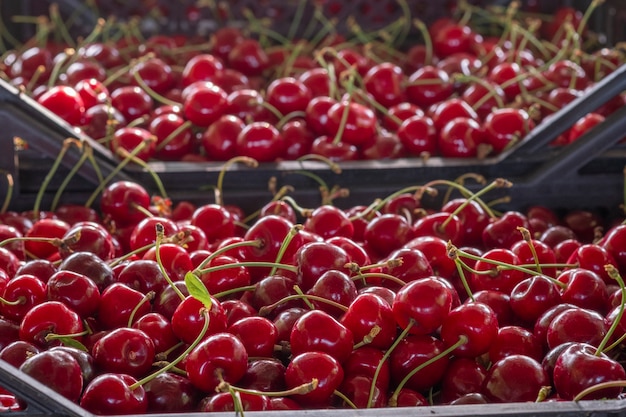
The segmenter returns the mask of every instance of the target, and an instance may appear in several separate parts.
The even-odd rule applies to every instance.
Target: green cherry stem
[[[604,268],[610,277],[618,283],[621,291],[621,301],[618,313],[603,339],[596,349],[596,356],[599,356],[606,351],[606,346],[615,332],[620,323],[621,320],[624,313],[626,302],[626,287],[620,274],[616,267],[608,263]]]
[[[160,222],[155,225],[156,234],[155,247],[155,253],[156,261],[161,272],[164,278],[176,293],[182,301],[186,298],[184,294],[176,286],[165,269],[160,256],[160,246],[165,237],[164,234],[164,227]]]

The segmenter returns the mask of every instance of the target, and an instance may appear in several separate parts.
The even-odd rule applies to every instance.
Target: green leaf
[[[71,347],[88,353],[88,349],[80,342],[70,337],[62,337],[58,339],[64,346]]]
[[[204,284],[196,275],[191,272],[187,272],[184,279],[185,283],[190,295],[194,298],[203,303],[203,304],[207,310],[210,310],[212,304],[212,300],[209,293]]]

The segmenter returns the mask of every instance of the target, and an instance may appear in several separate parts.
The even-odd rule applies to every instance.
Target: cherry
[[[53,55],[51,51],[43,47],[33,46],[26,49],[19,54],[18,55],[10,68],[10,73],[12,77],[21,77],[25,80],[29,80],[43,68],[43,72],[38,76],[37,80],[40,82],[44,82],[48,80],[51,71]]]
[[[431,65],[425,65],[410,75],[405,91],[409,101],[423,108],[427,108],[432,105],[448,98],[453,92],[453,85],[447,73],[443,70]]]
[[[270,400],[268,396],[252,393],[242,392],[238,393],[238,401],[236,406],[232,393],[228,392],[221,392],[206,398],[200,402],[199,411],[204,412],[220,412],[235,411],[239,412],[248,411],[264,411],[270,409]]]
[[[626,252],[623,245],[621,243],[626,235],[626,225],[618,225],[609,229],[598,244],[609,252],[615,261],[620,272],[626,271]]]
[[[197,390],[186,377],[170,372],[164,372],[156,375],[150,380],[143,385],[146,395],[148,404],[147,413],[172,413],[177,412],[179,413],[196,411],[199,398],[199,394]]]
[[[510,248],[515,242],[524,239],[518,228],[521,227],[529,229],[528,219],[523,213],[515,211],[507,211],[503,215],[486,226],[483,232],[483,243],[488,248]]]
[[[324,135],[316,138],[311,145],[311,153],[323,156],[335,162],[355,160],[359,159],[359,152],[356,145],[341,141],[337,144],[332,137]]]
[[[341,100],[332,105],[327,111],[328,120],[326,125],[328,130],[328,134],[335,137],[340,134],[341,141],[353,145],[363,145],[369,143],[374,137],[378,125],[376,116],[373,110],[365,105],[353,101],[345,100]],[[347,117],[343,115],[347,113]]]
[[[122,266],[122,268],[117,275],[116,282],[123,284],[143,294],[154,292],[156,296],[162,292],[168,284],[164,276],[158,263],[153,259],[139,259]],[[181,278],[176,277],[175,281]]]
[[[565,310],[553,318],[548,327],[546,335],[549,349],[566,342],[579,342],[589,344],[594,346],[598,346],[607,333],[608,326],[604,316],[594,311],[581,308],[574,308]]]
[[[159,353],[164,352],[174,347],[179,341],[173,332],[170,320],[161,314],[154,312],[149,312],[141,317],[133,323],[132,327],[141,331],[148,335],[153,343],[155,353]]]
[[[612,265],[617,267],[616,262],[608,251],[602,247],[595,244],[583,244],[571,254],[567,261],[568,264],[576,264],[581,268],[591,271],[597,274],[608,284],[612,284],[613,280],[609,276],[604,267],[606,265]]]
[[[473,30],[468,26],[460,24],[454,24],[450,23],[433,31],[432,26],[429,30],[432,35],[432,41],[435,54],[439,57],[445,57],[456,53],[469,52],[473,36]]]
[[[83,102],[86,111],[83,114],[83,118],[87,117],[87,110],[99,104],[106,104],[106,103],[110,96],[108,89],[99,79],[93,78],[84,78],[75,83],[74,89],[80,96]]]
[[[474,119],[466,117],[455,117],[442,126],[438,136],[437,147],[442,156],[452,158],[467,158],[478,157],[479,149],[479,145],[485,142],[485,135],[483,127]]]
[[[425,362],[441,355],[445,348],[442,341],[430,335],[407,335],[395,348],[389,357],[392,385],[397,386],[409,373]],[[406,383],[403,387],[419,392],[423,392],[436,385],[441,381],[450,361],[449,356],[441,356],[426,367],[416,372]]]
[[[304,112],[309,102],[312,98],[312,93],[307,85],[293,77],[284,77],[273,80],[266,88],[266,98],[267,103],[274,107],[280,114],[285,115],[295,112]]]
[[[0,318],[0,351],[9,344],[19,339],[19,323],[14,322],[4,318]]]
[[[511,291],[510,296],[510,304],[513,311],[518,318],[527,323],[535,323],[539,316],[552,307],[562,302],[560,290],[556,283],[551,279],[543,275],[536,275],[520,281]]]
[[[474,359],[459,357],[455,357],[449,363],[441,382],[441,399],[443,403],[450,403],[463,397],[468,394],[480,392],[487,371],[484,366]]]
[[[579,307],[594,310],[604,314],[607,310],[609,296],[609,292],[607,286],[600,276],[592,271],[582,268],[566,269],[557,276],[558,281],[566,284],[565,288],[562,289],[561,298],[563,302],[575,305]]]
[[[291,397],[299,403],[306,407],[321,407],[329,405],[334,392],[340,385],[344,378],[344,372],[340,363],[331,355],[323,352],[309,351],[294,356],[287,366],[285,373],[285,379],[288,389],[292,389],[300,386],[304,384],[315,383],[315,388],[307,393],[294,395]]]
[[[47,297],[47,288],[46,284],[33,275],[21,275],[15,277],[8,281],[3,290],[1,287],[0,314],[4,317],[11,320],[19,322],[33,307],[46,301]]]
[[[174,87],[176,81],[174,77],[172,68],[160,58],[155,57],[144,60],[140,60],[131,67],[129,72],[132,77],[133,75],[132,83],[142,85],[134,78],[137,77],[149,88],[158,94],[164,94]]]
[[[212,393],[222,380],[235,385],[245,374],[247,369],[248,355],[243,344],[236,336],[229,333],[220,332],[209,336],[200,342],[188,355],[185,366],[189,380],[198,389],[205,393]]]
[[[136,378],[143,376],[150,370],[154,361],[155,347],[151,338],[141,330],[134,328],[126,328],[122,327],[113,330],[107,333],[97,341],[92,348],[92,353],[95,363],[103,372],[110,373],[121,373],[130,375]]]
[[[115,255],[115,249],[112,237],[105,227],[98,223],[90,221],[76,222],[67,230],[62,238],[64,242],[59,248],[59,254],[64,258],[75,252],[91,252],[97,255],[101,259],[105,261],[111,260]],[[80,236],[75,242],[72,238],[75,236]]]
[[[564,303],[560,303],[547,310],[537,319],[533,328],[533,332],[538,340],[542,344],[544,351],[548,350],[547,337],[548,329],[552,320],[562,312],[569,309],[579,308],[572,304]]]
[[[396,321],[400,327],[405,328],[411,323],[415,323],[409,329],[410,334],[426,335],[431,333],[440,327],[451,310],[452,302],[452,295],[449,286],[445,284],[442,280],[435,277],[429,277],[412,281],[403,286],[397,293],[394,299],[392,307],[393,313]]]
[[[474,269],[476,272],[472,273],[470,278],[471,286],[474,291],[485,290],[495,290],[510,294],[514,287],[520,283],[525,278],[525,274],[519,270],[509,269],[501,269],[489,261],[499,262],[510,265],[520,265],[519,258],[511,251],[507,249],[500,249],[496,248],[485,252],[479,260],[475,262]]]
[[[328,123],[328,111],[337,101],[331,97],[323,96],[317,96],[310,100],[305,110],[305,120],[307,124],[316,135],[326,135],[330,134]]]
[[[492,363],[499,361],[501,359],[510,355],[517,354],[528,356],[538,361],[543,360],[543,347],[532,331],[519,326],[506,326],[498,329],[498,334],[493,344],[489,349],[489,358]]]
[[[83,131],[89,136],[95,139],[106,138],[112,135],[114,127],[124,126],[128,123],[121,112],[109,104],[96,104],[91,107],[86,109],[82,126]]]
[[[626,376],[623,366],[603,353],[598,353],[596,347],[583,343],[572,343],[558,357],[554,365],[553,375],[554,385],[559,396],[569,401],[578,395],[583,390],[594,385],[604,382],[623,380]],[[599,389],[583,397],[584,399],[617,398],[622,391],[622,386]]]
[[[82,98],[74,88],[67,86],[58,85],[50,88],[37,99],[38,103],[49,110],[73,126],[81,125],[83,116],[85,112],[85,105]]]
[[[464,229],[460,219],[455,214],[444,212],[435,212],[419,218],[413,225],[413,232],[414,236],[435,236],[447,241],[457,244],[462,242]]]
[[[346,307],[351,305],[358,295],[356,286],[352,279],[345,273],[337,270],[330,270],[323,273],[315,283],[305,294],[311,295],[325,299]],[[317,309],[324,311],[336,318],[340,317],[345,311],[333,305],[315,300],[311,300],[311,304]]]
[[[396,335],[396,324],[390,304],[384,299],[374,293],[361,293],[356,297],[340,320],[341,323],[352,332],[354,338],[353,342],[356,344],[368,339],[368,345],[374,348],[383,349],[389,348],[395,339]],[[372,339],[371,334],[374,329],[379,330]]]
[[[99,375],[86,386],[83,392],[79,403],[81,407],[89,412],[96,414],[143,414],[147,412],[148,403],[145,390],[141,385],[136,385],[136,379],[129,375],[125,374],[104,373]]]
[[[125,120],[129,122],[150,114],[154,106],[154,101],[143,89],[137,86],[128,85],[119,87],[111,91],[111,104],[124,116]]]
[[[34,354],[26,359],[19,368],[21,371],[55,391],[64,397],[72,401],[78,401],[83,389],[83,377],[81,368],[77,360],[74,356],[64,351],[58,350],[47,350]]]
[[[178,281],[166,287],[160,294],[157,294],[153,304],[153,311],[163,315],[170,320],[178,305],[179,306],[181,302],[180,293],[185,297],[189,295],[189,292],[184,282],[185,281]]]
[[[205,285],[210,294],[216,294],[222,292],[244,287],[250,285],[251,281],[251,277],[247,268],[243,266],[235,266],[239,261],[235,258],[223,255],[212,258],[205,266],[207,268],[217,267],[225,265],[233,266],[229,268],[212,272],[204,273],[199,276],[201,280]]]
[[[381,408],[386,406],[388,401],[386,392],[377,386],[372,387],[373,379],[370,377],[362,375],[346,375],[338,390],[355,406],[360,409],[368,408]],[[339,406],[343,408],[346,405],[342,402]],[[371,402],[370,399],[370,391],[373,391],[371,397]]]
[[[243,128],[239,133],[236,140],[236,150],[237,154],[249,157],[261,162],[272,162],[279,158],[283,155],[286,145],[285,141],[278,129],[272,125],[266,122],[252,122]]]
[[[62,239],[70,228],[69,224],[61,220],[49,218],[47,219],[41,219],[34,222],[32,228],[24,235],[29,238],[35,238]],[[37,258],[41,258],[46,259],[58,253],[58,247],[49,241],[44,241],[28,240],[24,242],[25,250]]]
[[[522,240],[518,241],[511,246],[511,251],[517,255],[522,264],[553,264],[557,262],[555,251],[542,241],[533,239],[529,242]],[[541,266],[541,273],[551,278],[555,278],[558,270],[554,267],[547,267]]]
[[[529,132],[533,129],[535,125],[530,116],[525,110],[521,109],[502,108],[492,110],[487,116],[483,123],[486,142],[491,145],[494,153],[499,153],[513,146],[521,140]]]
[[[193,343],[200,334],[205,320],[202,314],[200,314],[200,310],[203,305],[202,302],[191,296],[187,296],[183,301],[179,303],[172,315],[171,320],[172,329],[175,335],[183,341],[190,344]],[[208,336],[226,331],[227,326],[227,320],[225,312],[218,300],[211,297],[212,302],[209,312],[209,324],[206,333]]]
[[[15,276],[20,268],[21,263],[19,258],[15,254],[9,250],[5,248],[0,247],[0,269],[4,271],[8,276],[10,278]]]
[[[482,290],[473,293],[473,298],[475,302],[479,302],[488,305],[495,313],[500,327],[508,326],[516,322],[516,318],[510,303],[510,295],[496,290]]]
[[[605,120],[605,116],[598,113],[589,113],[580,119],[569,129],[567,137],[567,142],[571,143],[577,140],[577,139],[595,126],[601,123]]]
[[[58,269],[60,271],[70,271],[84,275],[93,281],[97,286],[99,291],[101,292],[115,280],[113,271],[110,266],[96,255],[90,252],[75,252],[67,257],[59,264]]]
[[[346,251],[339,247],[323,242],[311,242],[303,245],[296,253],[296,261],[298,268],[296,282],[303,291],[307,291],[313,287],[321,275],[327,271],[332,270],[342,271],[350,260]]]
[[[454,261],[448,256],[447,243],[445,240],[435,236],[423,236],[412,239],[403,246],[420,250],[428,259],[435,275],[442,277],[453,277],[458,272]]]
[[[157,238],[157,226],[161,225],[163,229],[163,235],[167,237],[175,235],[179,230],[175,222],[165,217],[153,216],[149,217],[146,217],[135,225],[131,233],[129,241],[130,249],[136,251],[143,249],[140,253],[141,255],[145,254],[146,249],[145,247],[156,242]]]
[[[322,205],[312,211],[304,223],[304,229],[316,234],[325,239],[333,237],[342,236],[348,238],[352,238],[354,231],[354,227],[345,211],[331,205]]]
[[[372,379],[376,376],[375,384],[379,388],[384,391],[388,390],[390,386],[390,371],[389,362],[384,356],[384,352],[381,350],[368,345],[364,345],[353,350],[349,357],[342,365],[346,377],[351,376],[364,376]]]
[[[136,320],[150,311],[150,304],[146,299],[144,294],[122,283],[116,282],[104,289],[101,294],[100,303],[98,307],[97,316],[98,323],[105,329],[114,329],[120,327],[125,327],[129,325],[129,319],[133,316],[135,321]]]
[[[137,223],[146,217],[145,213],[137,208],[147,209],[151,201],[150,196],[144,187],[134,182],[128,181],[120,181],[109,184],[103,191],[100,200],[100,208],[104,215],[110,217],[118,226],[133,224]]]
[[[412,227],[408,220],[404,216],[397,214],[389,213],[373,218],[367,225],[364,232],[364,241],[367,246],[373,253],[379,257],[386,257],[394,250],[398,249],[408,242],[414,237]]]
[[[453,352],[455,356],[472,358],[477,357],[489,351],[490,347],[496,339],[498,334],[498,321],[494,311],[488,305],[477,302],[469,302],[461,305],[451,310],[447,316],[443,320],[440,332],[442,341],[446,347],[450,347],[459,342],[461,337],[465,337],[468,340],[455,348]]]
[[[490,401],[499,403],[520,402],[530,402],[535,401],[542,387],[550,385],[548,375],[537,360],[525,355],[514,354],[501,359],[492,364],[485,378],[482,392]]]
[[[279,360],[272,358],[251,359],[245,374],[238,384],[242,387],[248,389],[252,389],[265,392],[272,391],[280,391],[285,390],[286,386],[284,377],[286,366]]]
[[[0,359],[12,366],[18,368],[30,357],[42,351],[42,349],[32,343],[20,340],[15,340],[5,346],[0,352]]]
[[[210,82],[202,81],[198,81],[187,87],[183,93],[184,98],[183,107],[183,113],[186,119],[190,121],[196,126],[205,127],[209,126],[223,115],[225,114],[227,107],[227,93],[219,86]]]
[[[239,71],[248,76],[253,76],[260,75],[263,71],[269,67],[270,62],[268,56],[256,39],[246,38],[236,43],[232,48],[228,54],[228,64],[234,69]]]
[[[432,118],[436,128],[440,130],[444,128],[451,120],[458,118],[466,118],[474,120],[478,120],[478,116],[473,108],[466,102],[459,98],[453,97],[434,104],[428,108],[427,115]]]
[[[192,152],[194,146],[192,133],[191,129],[184,126],[185,121],[180,115],[169,113],[159,115],[153,118],[150,122],[148,129],[157,139],[155,156],[159,159],[164,160],[178,160],[188,153]]]
[[[304,314],[295,321],[290,336],[290,340],[291,351],[293,355],[298,355],[302,353],[315,351],[327,353],[336,359],[340,363],[347,359],[353,347],[353,336],[351,331],[327,313],[320,310],[313,310]]]
[[[188,86],[197,81],[204,81],[209,80],[217,73],[224,69],[224,65],[221,59],[214,55],[205,53],[195,55],[187,61],[181,75],[181,82],[184,87]]]
[[[252,316],[254,317],[244,317],[230,325],[226,331],[233,334],[241,340],[249,356],[254,357],[273,357],[274,347],[278,340],[278,332],[273,322],[266,318]]]
[[[46,301],[31,308],[23,317],[20,326],[20,336],[21,340],[29,341],[43,347],[54,346],[63,343],[54,339],[48,339],[48,334],[55,334],[75,338],[80,341],[80,334],[84,331],[83,323],[79,315],[64,304],[57,301]]]
[[[378,103],[387,108],[398,104],[405,100],[404,91],[405,77],[402,68],[389,62],[385,62],[373,66],[367,72],[363,78],[363,85],[365,89]]]
[[[172,243],[159,244],[159,258],[163,268],[171,280],[176,281],[183,280],[186,273],[193,269],[191,258],[186,248],[180,245]],[[152,261],[154,265],[158,266],[156,256],[157,252],[156,247],[151,247],[143,256],[144,260]],[[167,283],[159,271],[158,278],[155,278],[157,288],[153,288],[156,292],[160,292]]]
[[[293,119],[285,123],[280,129],[281,136],[286,143],[286,147],[284,151],[284,158],[287,160],[296,160],[311,153],[311,147],[315,137],[305,120],[299,119]]]

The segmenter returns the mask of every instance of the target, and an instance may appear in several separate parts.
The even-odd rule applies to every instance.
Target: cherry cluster
[[[93,413],[110,415],[175,412],[360,408],[621,398],[626,372],[621,362],[626,323],[623,314],[626,289],[620,275],[626,271],[626,226],[581,209],[562,216],[543,206],[497,214],[483,199],[492,188],[511,185],[499,178],[474,194],[458,183],[441,180],[401,190],[364,206],[341,209],[331,203],[307,210],[287,196],[273,199],[248,219],[236,207],[214,203],[198,205],[182,200],[169,209],[136,183],[123,181],[108,184],[103,190],[98,211],[84,206],[62,205],[53,211],[5,212],[0,217],[0,358]],[[443,186],[462,191],[436,210],[423,206],[423,199]],[[25,404],[2,387],[0,410],[21,410]]]
[[[624,56],[618,48],[599,47],[586,24],[598,1],[594,1],[586,12],[561,7],[550,21],[519,12],[515,1],[506,11],[488,11],[459,4],[459,17],[445,17],[427,25],[407,15],[372,35],[355,26],[353,38],[334,33],[330,21],[315,39],[288,39],[253,21],[251,33],[235,27],[221,27],[207,38],[158,34],[145,39],[131,26],[117,25],[101,20],[90,35],[76,41],[48,33],[66,33],[56,20],[40,23],[42,35],[4,55],[0,67],[3,77],[21,88],[45,107],[119,155],[141,148],[135,156],[142,160],[225,161],[239,155],[265,162],[300,159],[315,154],[335,161],[433,156],[471,158],[495,155],[515,145],[540,122],[576,98],[624,62]],[[554,144],[568,144],[625,103],[619,95],[560,136]],[[418,42],[401,37],[415,24],[422,34]]]

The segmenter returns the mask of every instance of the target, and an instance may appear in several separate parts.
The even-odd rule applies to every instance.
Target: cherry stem
[[[122,256],[115,259],[110,262],[108,266],[113,267],[131,258],[135,255],[142,253],[154,247],[155,243],[154,242],[144,246],[127,253]]]
[[[364,271],[373,269],[378,268],[387,268],[392,269],[403,265],[403,258],[399,257],[382,262],[363,266],[359,266],[356,262],[349,262],[344,265],[345,268],[349,269],[349,271],[355,274],[359,274]]]
[[[88,335],[90,332],[89,330],[85,330],[80,332],[68,334],[64,334],[48,333],[44,338],[45,341],[48,342],[56,340],[60,340],[65,339],[72,338],[72,339]]]
[[[62,194],[71,180],[82,166],[85,161],[89,159],[89,155],[93,155],[92,149],[88,142],[77,142],[76,145],[82,150],[80,158],[65,177],[56,192],[51,203],[50,210],[54,212],[60,200]]]
[[[381,327],[377,325],[375,325],[370,331],[367,335],[365,335],[361,341],[353,346],[353,350],[354,350],[371,343],[376,336],[380,333],[381,329]]]
[[[458,254],[458,249],[449,242],[448,241],[447,249],[448,257],[454,260],[456,268],[458,272],[462,285],[468,296],[471,301],[474,302],[475,298],[471,289],[468,282],[467,278],[465,274],[465,270],[468,269],[467,265],[459,259]]]
[[[470,172],[461,175],[454,180],[457,183],[464,185],[466,180],[471,178],[476,182],[481,185],[486,185],[486,178],[482,175],[475,173]],[[452,187],[448,187],[444,196],[442,204],[446,204],[450,199],[452,193],[454,189]]]
[[[296,224],[291,227],[289,231],[283,240],[274,261],[278,265],[279,265],[289,245],[292,241],[295,236],[305,227],[300,224]],[[273,266],[269,274],[270,276],[275,275],[278,268],[277,266]]]
[[[139,309],[140,308],[148,302],[152,301],[156,295],[154,291],[150,291],[146,294],[145,294],[141,301],[135,306],[131,312],[127,325],[127,327],[132,327],[133,322],[136,315]]]
[[[207,332],[209,326],[210,318],[208,310],[205,308],[201,308],[200,313],[203,317],[203,326],[198,336],[187,348],[183,353],[172,361],[167,365],[142,379],[141,379],[130,386],[131,391],[154,379],[157,376],[175,367],[180,362],[187,357],[192,350],[203,340]]]
[[[612,388],[622,388],[626,387],[626,380],[619,380],[615,381],[609,381],[596,384],[586,388],[579,392],[571,401],[577,402],[582,400],[588,395],[603,389]]]
[[[239,248],[244,247],[253,247],[260,248],[262,244],[262,241],[257,239],[258,240],[237,242],[227,245],[216,250],[206,257],[191,273],[198,274],[202,274],[201,270],[215,258],[230,250]]]
[[[425,48],[425,56],[424,61],[425,65],[431,65],[433,60],[433,48],[432,39],[429,32],[426,24],[420,19],[414,18],[413,20],[413,24],[419,31],[422,36]]]
[[[22,305],[26,303],[26,297],[24,296],[19,296],[16,300],[12,301],[10,301],[2,297],[0,297],[0,304],[11,306],[13,306]]]
[[[308,306],[312,310],[316,309],[310,302],[311,300],[327,304],[341,310],[341,311],[346,312],[348,308],[345,306],[329,299],[323,297],[310,294],[304,294],[300,288],[296,284],[293,289],[298,293],[283,297],[281,300],[280,300],[272,304],[264,306],[259,309],[259,315],[264,316],[268,315],[272,310],[285,303],[292,300],[303,300]]]
[[[58,169],[65,155],[68,151],[71,145],[75,145],[80,147],[80,143],[77,139],[69,138],[64,140],[60,151],[47,174],[44,179],[40,187],[33,207],[33,211],[35,218],[38,218],[41,204],[46,189],[49,185],[51,181]]]
[[[524,241],[527,243],[532,255],[535,262],[535,265],[538,273],[542,274],[542,267],[539,261],[535,246],[533,245],[530,233],[528,229],[520,226],[516,228],[521,234]]]
[[[380,360],[377,366],[373,376],[371,384],[367,403],[366,408],[372,408],[373,404],[374,395],[377,381],[380,373],[384,364],[389,358],[391,354],[400,343],[409,333],[411,328],[415,325],[415,321],[411,318],[407,325],[400,334],[394,342],[385,352],[383,356]]]
[[[468,338],[464,335],[460,335],[457,342],[435,356],[429,359],[413,369],[400,381],[392,395],[389,399],[388,404],[391,407],[397,407],[397,401],[399,394],[401,390],[406,384],[415,374],[438,360],[447,356],[451,354],[454,350],[468,342]]]
[[[133,157],[135,157],[141,150],[147,146],[146,142],[142,142],[137,146],[128,154],[124,158],[112,171],[98,186],[94,191],[85,204],[85,207],[90,207],[95,201],[98,196],[106,186],[126,165],[132,161]]]
[[[249,262],[239,262],[235,263],[216,266],[206,268],[196,271],[202,274],[233,268],[242,267],[261,267],[272,268],[276,266],[281,269],[293,272],[297,272],[297,267],[295,266],[283,264],[272,262],[251,261]]]
[[[343,110],[338,129],[336,134],[332,142],[334,144],[340,143],[346,126],[350,110],[350,105],[352,101],[352,97],[354,85],[354,76],[352,70],[348,76],[345,84],[345,88],[348,95],[345,106]]]
[[[245,156],[237,156],[232,158],[224,163],[218,175],[216,187],[214,192],[215,194],[215,201],[217,205],[224,206],[223,197],[223,187],[224,177],[227,171],[230,167],[232,165],[239,162],[243,163],[247,166],[253,168],[258,167],[258,161],[252,158]]]
[[[217,293],[213,295],[214,298],[219,299],[230,295],[235,294],[242,292],[250,292],[255,290],[257,286],[253,285],[248,285],[250,286],[244,286],[235,288]]]
[[[216,389],[217,392],[227,392],[227,386],[229,386],[234,390],[238,392],[254,395],[262,395],[270,397],[282,397],[296,395],[303,395],[313,391],[318,387],[319,382],[317,378],[312,378],[310,382],[304,383],[288,390],[278,391],[262,391],[233,386],[224,381],[219,383]]]
[[[619,325],[625,309],[626,301],[626,287],[622,278],[617,268],[610,264],[608,264],[604,267],[610,278],[614,279],[619,285],[621,293],[621,300],[618,313],[603,339],[596,349],[595,355],[598,356],[605,352],[605,348]]]
[[[313,160],[322,162],[326,164],[333,173],[337,174],[341,174],[342,170],[338,163],[322,155],[316,154],[306,154],[295,160],[298,162],[309,161]]]
[[[156,101],[162,104],[171,106],[176,107],[182,107],[181,103],[171,100],[159,94],[149,86],[145,82],[138,71],[132,71],[133,78],[134,78],[142,89],[152,98]]]
[[[7,185],[7,190],[3,202],[1,207],[0,205],[0,214],[6,213],[9,207],[12,197],[14,189],[14,180],[13,176],[10,172],[0,169],[0,173],[2,173],[6,179]]]
[[[354,281],[362,281],[365,285],[367,282],[365,281],[369,278],[379,278],[389,280],[402,286],[406,285],[406,283],[395,276],[390,274],[386,274],[381,272],[376,272],[372,273],[360,273],[350,278]]]
[[[186,297],[174,283],[169,276],[162,262],[160,254],[160,247],[161,243],[165,237],[164,234],[164,227],[160,222],[155,225],[156,232],[155,249],[155,253],[156,261],[161,272],[164,278],[172,288],[177,294],[181,300],[184,300]]]
[[[299,205],[292,197],[288,196],[283,196],[281,200],[288,203],[299,215],[305,218],[311,217],[312,211],[314,210],[307,208],[305,208]]]
[[[334,390],[333,394],[341,399],[344,403],[348,405],[348,407],[354,410],[358,409],[358,407],[356,406],[352,400],[351,400],[345,395],[339,391],[338,390]]]

